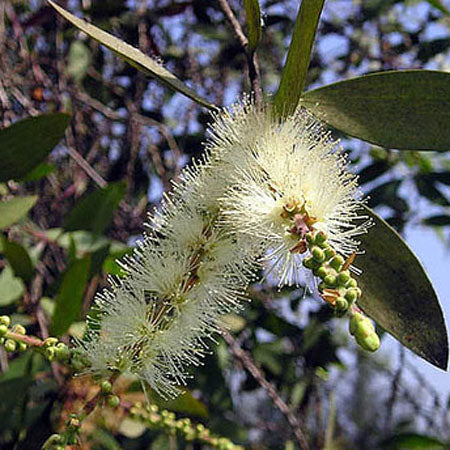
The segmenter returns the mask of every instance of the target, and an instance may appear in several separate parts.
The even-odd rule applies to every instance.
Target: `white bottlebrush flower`
[[[180,179],[148,224],[149,231],[132,255],[121,263],[126,275],[123,279],[112,281],[111,288],[98,295],[95,302],[97,311],[89,320],[88,332],[78,346],[93,373],[104,375],[112,371],[131,373],[148,382],[152,389],[164,396],[173,396],[186,381],[188,367],[199,365],[208,348],[208,342],[220,329],[220,319],[223,314],[239,309],[245,297],[245,290],[255,271],[255,264],[261,256],[270,259],[279,272],[281,283],[296,281],[305,232],[315,229],[326,232],[334,249],[345,255],[357,249],[356,236],[366,230],[367,224],[354,225],[355,220],[359,219],[356,178],[347,172],[345,159],[330,138],[310,116],[299,113],[282,121],[273,117],[269,109],[258,109],[250,102],[246,102],[215,115],[203,160],[183,171]]]
[[[335,251],[346,256],[358,251],[358,242],[354,237],[366,232],[369,224],[359,212],[361,207],[356,177],[348,171],[346,159],[338,145],[313,117],[302,110],[283,120],[274,117],[269,109],[256,109],[245,104],[232,114],[225,115],[216,123],[211,148],[229,147],[223,159],[236,167],[230,185],[222,201],[225,225],[255,241],[264,242],[264,255],[278,274],[280,284],[291,284],[297,281],[303,253],[306,249],[304,242],[306,233],[313,230],[322,231],[328,236],[328,241]]]

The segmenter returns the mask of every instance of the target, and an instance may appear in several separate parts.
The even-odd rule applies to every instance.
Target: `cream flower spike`
[[[323,231],[334,251],[346,256],[358,251],[357,236],[366,232],[370,225],[366,217],[360,214],[361,203],[356,176],[348,172],[346,159],[340,147],[313,117],[304,111],[300,111],[282,121],[274,117],[269,109],[257,109],[248,104],[236,107],[232,113],[226,114],[215,124],[212,150],[227,147],[224,160],[236,167],[231,185],[222,199],[224,226],[260,243],[264,242],[264,259],[277,273],[280,285],[298,283],[299,271],[306,247],[304,241],[306,233],[313,231]]]

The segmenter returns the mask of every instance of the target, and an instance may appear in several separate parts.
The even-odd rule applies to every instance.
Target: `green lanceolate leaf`
[[[24,217],[28,212],[35,204],[38,198],[37,196],[25,196],[21,197],[16,197],[8,201],[0,202],[0,229],[8,227],[14,224]]]
[[[3,237],[2,238],[2,250],[12,268],[14,272],[15,276],[19,277],[26,281],[30,280],[33,274],[33,265],[30,257],[26,249],[21,245],[13,241],[10,241]]]
[[[258,0],[244,0],[244,4],[246,15],[246,21],[248,34],[249,48],[251,51],[255,51],[261,40],[262,35],[261,22],[260,6]]]
[[[450,150],[450,73],[424,70],[407,70],[376,73],[338,82],[304,93],[299,103],[323,121],[347,134],[384,147],[407,150],[434,150],[443,151]]]
[[[70,121],[70,116],[63,113],[52,113],[24,119],[6,128],[0,130],[0,182],[23,177],[42,162],[64,136],[65,131]]]
[[[48,0],[48,3],[52,6],[66,19],[89,36],[108,48],[135,68],[157,79],[167,86],[183,94],[203,106],[210,109],[214,109],[216,107],[200,96],[186,85],[174,75],[163,67],[162,64],[147,56],[138,49],[128,44],[108,33],[85,21],[76,17],[52,1]]]
[[[443,0],[427,0],[429,4],[430,4],[437,9],[445,14],[450,14],[450,12],[444,5],[442,1]]]
[[[94,233],[101,234],[111,222],[114,213],[125,193],[125,186],[123,182],[109,184],[104,188],[99,189],[89,194],[78,202],[65,221],[64,228],[66,231],[85,230],[91,231]]]
[[[294,112],[297,106],[305,85],[307,70],[309,66],[311,52],[317,29],[320,16],[325,0],[302,0],[289,49],[285,66],[283,70],[280,85],[274,99],[275,110],[281,115],[288,115]]]
[[[72,323],[79,318],[82,305],[83,295],[88,278],[90,266],[90,258],[86,257],[81,259],[77,259],[72,262],[65,273],[60,289],[57,295],[56,302],[51,331],[55,335],[61,335],[66,332]]]
[[[434,437],[412,433],[401,433],[386,439],[381,442],[378,448],[381,450],[442,450],[448,449],[448,446]]]
[[[369,208],[364,208],[375,224],[368,233],[359,237],[365,254],[357,257],[356,265],[364,271],[358,280],[364,293],[357,304],[381,326],[408,348],[435,366],[446,370],[448,358],[448,348],[447,333],[443,315],[437,295],[421,263],[397,232]]]

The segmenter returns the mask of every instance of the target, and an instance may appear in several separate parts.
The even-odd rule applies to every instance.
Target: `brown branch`
[[[261,386],[265,389],[277,408],[286,418],[289,424],[292,428],[299,445],[300,449],[305,450],[309,448],[307,440],[304,434],[299,420],[295,416],[283,399],[280,397],[272,383],[267,380],[261,370],[256,365],[248,353],[243,350],[227,330],[223,330],[223,336],[229,347],[234,357],[240,361],[247,370]]]
[[[228,3],[228,0],[218,0],[221,7],[224,13],[231,25],[237,38],[239,41],[246,55],[248,67],[248,73],[254,97],[255,102],[258,106],[262,106],[262,91],[260,79],[258,59],[256,53],[249,49],[249,43],[241,26]]]

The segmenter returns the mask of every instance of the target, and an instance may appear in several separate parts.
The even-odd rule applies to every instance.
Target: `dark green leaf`
[[[52,113],[28,118],[15,123],[9,127],[0,130],[0,156],[1,160],[0,169],[0,181],[6,181],[10,179],[17,179],[24,176],[42,162],[64,136],[65,131],[70,121],[70,116],[62,113]]]
[[[247,26],[248,34],[249,47],[251,51],[255,50],[259,44],[262,36],[261,22],[261,18],[259,0],[244,0],[244,5],[246,13],[246,22]]]
[[[59,336],[66,332],[70,325],[79,318],[83,299],[83,295],[88,278],[90,266],[90,258],[86,257],[82,259],[77,259],[73,261],[66,271],[56,299],[56,307],[53,315],[52,328],[52,334]]]
[[[347,134],[387,148],[414,150],[436,150],[445,151],[450,149],[450,79],[450,73],[424,70],[407,70],[386,72],[367,75],[331,84],[308,92],[303,95],[300,103],[320,119]]]
[[[54,164],[42,163],[41,163],[19,180],[21,182],[30,182],[37,181],[52,173],[56,171],[56,167]]]
[[[177,412],[188,415],[200,417],[205,419],[209,417],[208,411],[204,403],[197,399],[187,390],[185,393],[181,395],[174,399],[166,400],[163,399],[153,392],[152,395],[152,401],[158,406],[163,409],[168,409],[172,411]]]
[[[310,57],[320,17],[325,0],[302,0],[289,49],[285,66],[283,70],[280,85],[274,99],[274,105],[276,110],[279,115],[288,115],[294,112],[297,106],[305,85],[306,75],[310,62]]]
[[[427,0],[431,5],[445,14],[450,14],[449,10],[445,7],[442,1],[443,0]]]
[[[401,184],[401,180],[394,180],[382,184],[376,187],[368,193],[369,202],[369,206],[373,208],[381,204],[389,206],[398,211],[403,212],[407,211],[408,207],[406,201],[397,195],[397,191]]]
[[[375,162],[364,168],[358,173],[358,180],[360,185],[364,184],[371,181],[380,176],[388,170],[390,166],[385,160],[380,162]]]
[[[38,198],[37,196],[24,196],[22,197],[16,197],[8,201],[0,202],[0,229],[2,229],[10,226],[22,219],[35,204]]]
[[[437,295],[423,267],[415,255],[395,230],[369,208],[365,208],[366,212],[373,220],[375,224],[367,234],[361,236],[361,247],[366,253],[357,257],[355,264],[364,271],[358,280],[364,293],[358,303],[360,307],[380,325],[408,348],[435,366],[446,370],[448,358],[448,349],[447,334],[444,319]]]
[[[446,215],[435,215],[437,216],[432,216],[425,219],[423,221],[424,224],[434,226],[450,226],[450,216]]]
[[[24,284],[20,278],[15,277],[13,272],[10,266],[6,266],[0,274],[0,306],[7,306],[15,302],[19,298],[20,298],[25,290]]]
[[[76,17],[52,1],[48,0],[48,3],[54,7],[63,17],[89,36],[105,46],[131,65],[141,71],[157,79],[167,86],[174,90],[183,94],[203,106],[214,110],[215,106],[208,102],[187,86],[174,75],[163,67],[163,65],[147,56],[138,49],[130,45],[89,23]]]
[[[444,443],[433,437],[412,433],[402,433],[387,439],[382,442],[379,447],[382,450],[444,450],[449,448]]]
[[[436,204],[443,206],[449,206],[450,204],[448,200],[444,194],[435,186],[433,182],[428,179],[424,177],[416,177],[416,185],[419,193],[430,201]]]
[[[89,194],[78,202],[65,221],[64,227],[65,231],[84,230],[92,231],[94,233],[100,234],[105,230],[112,220],[114,213],[125,193],[125,186],[123,182],[110,184],[104,188],[99,189]]]
[[[8,261],[14,272],[15,276],[19,277],[26,281],[30,280],[33,274],[33,265],[30,257],[26,249],[21,245],[13,241],[9,241],[2,236],[2,242],[3,252],[8,260]]]

